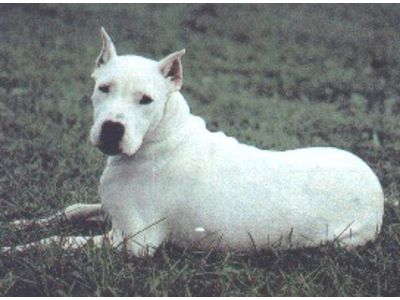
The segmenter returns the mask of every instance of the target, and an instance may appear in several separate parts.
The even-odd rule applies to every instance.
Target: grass
[[[91,124],[91,71],[100,47],[98,28],[103,25],[114,39],[119,53],[133,53],[158,58],[185,47],[183,92],[195,114],[203,116],[211,130],[222,130],[244,142],[270,149],[284,149],[308,146],[334,146],[350,150],[368,162],[381,180],[387,200],[383,230],[376,241],[353,251],[330,247],[287,251],[272,249],[248,254],[231,252],[200,251],[164,245],[153,258],[135,258],[124,252],[119,253],[105,245],[99,249],[88,247],[80,251],[64,251],[54,248],[43,251],[33,250],[24,255],[13,254],[8,257],[0,257],[0,295],[59,296],[69,295],[82,296],[107,295],[176,296],[400,296],[400,210],[397,205],[400,198],[400,133],[398,119],[400,108],[400,46],[399,5],[143,5],[0,5],[0,177],[0,240],[2,246],[30,241],[57,233],[69,234],[89,230],[70,226],[30,232],[14,232],[3,225],[17,218],[33,218],[46,215],[76,202],[98,203],[97,185],[106,158],[89,144],[87,135]]]

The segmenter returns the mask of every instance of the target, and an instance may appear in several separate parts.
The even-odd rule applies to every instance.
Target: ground
[[[92,83],[90,75],[100,48],[99,27],[105,26],[121,54],[135,53],[152,58],[161,58],[171,52],[185,48],[183,92],[194,114],[203,116],[211,130],[222,130],[244,142],[268,149],[289,149],[308,146],[334,146],[349,150],[363,158],[375,171],[382,183],[387,200],[383,230],[376,241],[358,249],[348,250],[327,246],[317,249],[255,251],[251,254],[180,249],[170,245],[160,248],[154,258],[138,259],[105,246],[100,249],[86,248],[80,251],[61,251],[55,247],[46,251],[33,250],[26,254],[0,257],[0,294],[4,296],[19,295],[86,296],[91,295],[192,296],[400,296],[400,210],[397,206],[400,195],[400,84],[400,5],[236,5],[138,5],[62,5],[45,4],[41,5],[0,5],[0,246],[30,241],[56,233],[68,233],[88,230],[67,225],[62,228],[19,233],[7,227],[6,223],[17,218],[33,218],[47,215],[76,202],[98,203],[97,185],[106,158],[87,141],[92,118],[90,98]]]

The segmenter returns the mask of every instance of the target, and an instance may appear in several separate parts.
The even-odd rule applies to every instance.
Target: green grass
[[[3,225],[13,219],[42,217],[76,202],[98,203],[97,185],[106,158],[87,141],[92,118],[90,74],[100,47],[98,32],[100,26],[105,26],[121,54],[135,53],[157,59],[182,48],[188,49],[184,59],[184,93],[194,113],[205,118],[211,130],[223,130],[241,141],[269,149],[286,149],[307,146],[335,146],[354,152],[369,163],[381,180],[387,199],[383,231],[376,241],[353,251],[329,247],[284,251],[275,249],[247,254],[181,249],[168,245],[159,249],[154,258],[136,258],[105,246],[99,249],[86,248],[80,251],[63,251],[55,247],[44,251],[33,250],[24,255],[15,254],[0,258],[0,294],[4,296],[17,295],[65,295],[86,296],[101,295],[182,296],[186,295],[243,296],[400,296],[400,210],[395,204],[400,200],[400,87],[400,5],[269,5],[47,5],[0,5],[0,223],[1,246],[26,242],[60,232],[64,234],[87,230],[68,227],[30,232],[14,232]]]

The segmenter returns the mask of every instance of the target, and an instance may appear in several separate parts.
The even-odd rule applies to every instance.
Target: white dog
[[[375,174],[365,162],[348,152],[334,148],[309,148],[287,151],[269,151],[242,144],[221,132],[213,133],[207,130],[202,119],[191,114],[188,106],[180,91],[182,84],[182,69],[181,60],[184,50],[172,54],[158,62],[143,57],[128,55],[118,56],[110,38],[102,27],[103,50],[97,60],[97,66],[92,75],[95,85],[92,98],[94,107],[94,124],[90,133],[91,142],[108,156],[107,165],[100,181],[100,196],[104,209],[111,217],[113,229],[107,237],[115,246],[125,242],[128,250],[137,255],[151,254],[163,241],[168,240],[182,246],[213,240],[219,249],[236,249],[240,250],[272,246],[289,247],[315,246],[331,241],[350,247],[364,244],[376,236],[382,224],[384,198],[381,186]],[[100,210],[100,205],[78,205],[69,210],[72,216],[80,213],[86,216]],[[88,242],[86,237],[63,238],[65,247],[80,246]],[[61,240],[57,238],[44,239],[41,244]],[[92,239],[96,244],[101,243],[104,237],[99,236]]]

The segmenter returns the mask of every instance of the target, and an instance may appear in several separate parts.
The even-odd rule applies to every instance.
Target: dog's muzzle
[[[104,154],[111,155],[116,155],[121,153],[120,144],[125,131],[124,127],[120,122],[107,121],[102,124],[100,135],[99,142],[97,146]]]

